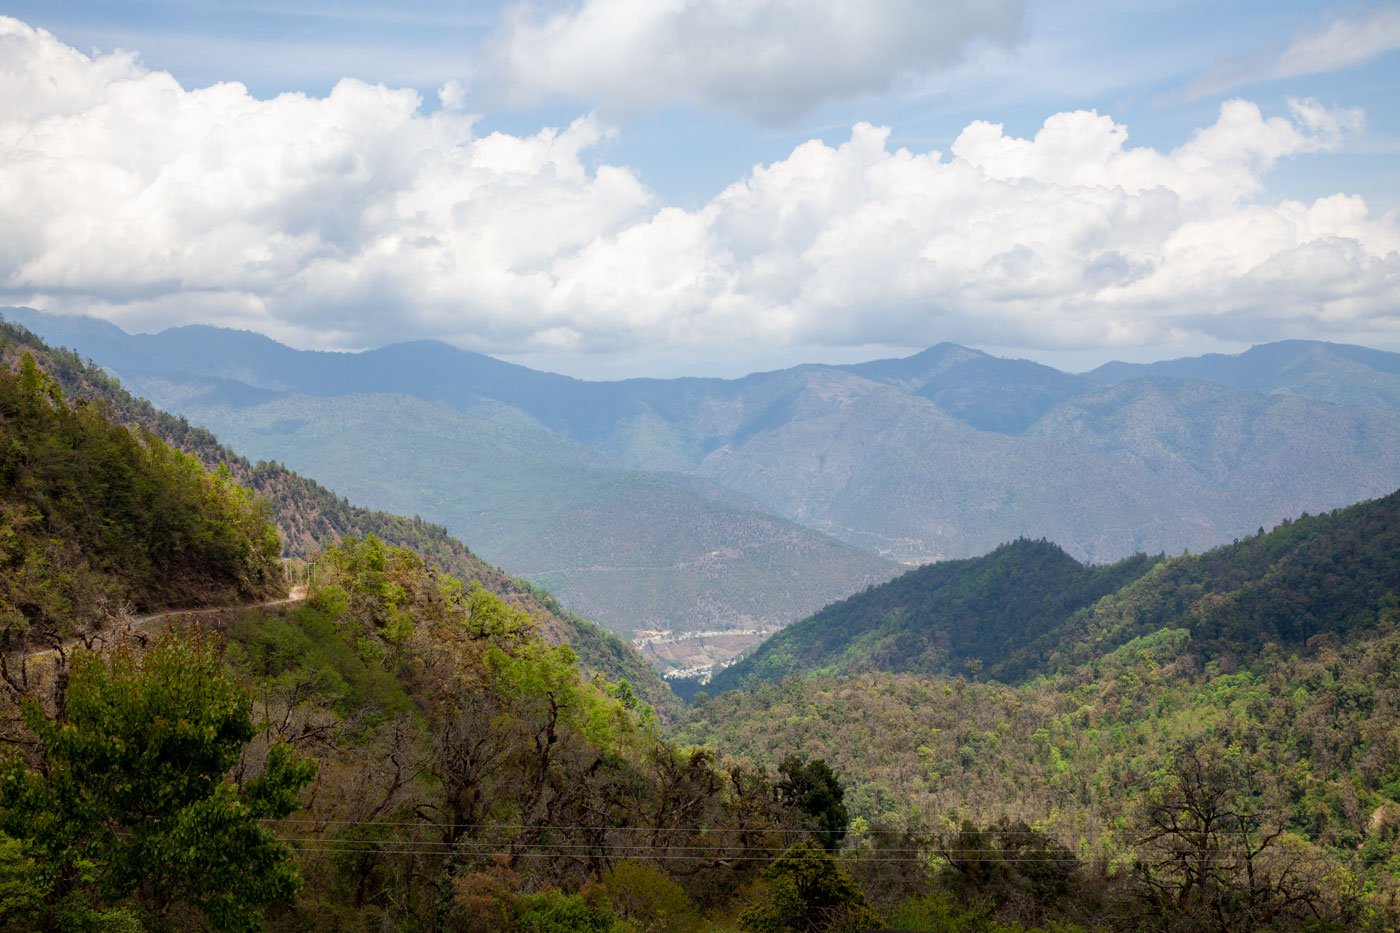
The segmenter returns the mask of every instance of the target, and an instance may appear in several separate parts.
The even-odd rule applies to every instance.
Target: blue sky
[[[1400,6],[1378,3],[839,2],[681,0],[586,0],[557,4],[124,2],[8,3],[19,69],[9,94],[31,98],[36,86],[64,89],[10,115],[0,141],[44,180],[61,164],[76,207],[50,217],[20,196],[0,200],[0,218],[36,226],[23,245],[0,244],[6,301],[102,315],[135,330],[200,320],[260,330],[298,345],[354,347],[425,335],[584,376],[740,371],[808,359],[855,359],[948,339],[1073,367],[1238,347],[1290,335],[1400,348],[1400,235]],[[387,103],[367,88],[414,89],[417,101]],[[199,95],[217,82],[241,82],[247,94]],[[291,91],[306,95],[307,107],[269,103]],[[256,145],[236,128],[257,124]]]

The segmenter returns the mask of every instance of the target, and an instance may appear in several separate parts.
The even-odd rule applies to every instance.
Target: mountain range
[[[672,652],[667,664],[718,663],[833,600],[894,577],[903,565],[977,556],[1018,537],[1045,538],[1078,562],[1107,563],[1133,554],[1206,550],[1306,511],[1321,511],[1390,492],[1400,484],[1400,354],[1298,340],[1264,345],[1237,356],[1211,356],[1146,365],[1113,363],[1081,375],[944,343],[907,358],[848,365],[808,365],[731,380],[694,378],[589,382],[537,371],[434,342],[405,343],[359,353],[299,351],[251,333],[196,326],[131,335],[106,322],[6,308],[4,315],[97,361],[151,401],[205,425],[251,457],[280,461],[341,491],[355,502],[441,522],[507,571],[547,586],[571,606],[620,633],[744,632],[720,649]]]

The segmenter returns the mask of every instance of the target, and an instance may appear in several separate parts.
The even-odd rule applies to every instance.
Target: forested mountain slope
[[[429,568],[417,554],[370,539],[332,546],[314,558],[305,602],[205,617],[220,635],[178,623],[160,637],[127,637],[45,659],[64,675],[38,684],[11,679],[0,693],[0,739],[9,750],[0,763],[0,929],[57,933],[79,930],[464,930],[699,930],[704,910],[726,922],[773,899],[759,879],[792,845],[835,872],[836,859],[813,842],[811,808],[779,776],[666,741],[651,710],[626,685],[583,674],[570,647],[546,642],[526,612]],[[852,911],[874,921],[858,888],[845,897]],[[7,670],[23,651],[6,644]],[[166,529],[156,529],[148,543],[163,546]]]
[[[628,929],[697,930],[702,909],[732,916],[759,898],[751,888],[762,868],[804,832],[806,818],[763,771],[736,763],[722,767],[714,752],[677,747],[662,736],[648,709],[625,687],[581,676],[570,649],[543,641],[527,616],[484,591],[429,573],[417,555],[370,541],[332,548],[318,560],[308,602],[290,611],[243,621],[228,629],[230,664],[253,685],[274,726],[267,740],[282,740],[321,765],[304,813],[278,829],[298,842],[307,887],[273,919],[274,928],[509,930],[624,930]]]
[[[668,459],[671,439],[664,422],[635,418],[634,384],[589,383],[531,370],[427,341],[360,353],[301,353],[254,334],[189,326],[154,335],[127,335],[106,322],[7,309],[5,314],[113,369],[135,391],[214,429],[228,444],[259,459],[285,463],[361,503],[392,512],[429,516],[516,576],[527,576],[620,634],[646,629],[693,631],[776,629],[846,592],[894,576],[898,565],[768,511],[748,497],[697,479],[637,471]],[[674,541],[666,561],[635,559],[611,528],[633,528],[643,518]],[[686,406],[695,386],[652,380],[655,406]],[[644,465],[617,454],[611,434],[650,452]],[[616,590],[620,572],[628,575],[626,596]],[[678,468],[691,461],[687,455],[672,459]],[[712,546],[716,536],[736,548]],[[584,511],[596,524],[578,522]]]
[[[1189,631],[1193,650],[1205,659],[1255,657],[1268,646],[1299,647],[1316,635],[1348,635],[1400,589],[1400,491],[1386,497],[1317,516],[1306,516],[1206,553],[1165,559],[1138,557],[1102,567],[1082,565],[1048,542],[1017,541],[980,558],[928,565],[832,605],[784,630],[714,680],[715,691],[800,673],[873,671],[960,674],[970,660],[980,675],[1013,683],[1090,661],[1134,639],[1168,628]]]
[[[106,419],[96,406],[69,405],[58,383],[27,352],[14,360],[15,368],[0,365],[0,627],[7,652],[33,642],[54,647],[112,620],[128,609],[143,611],[172,606],[191,607],[262,600],[286,592],[270,510],[225,474],[208,474],[196,460],[152,435],[138,435]]]
[[[1315,637],[1349,639],[1364,634],[1382,610],[1400,595],[1400,491],[1384,497],[1320,515],[1302,517],[1201,555],[1186,555],[1168,560],[1070,620],[1064,631],[1025,646],[1007,671],[1032,671],[1036,658],[1048,657],[1050,670],[1084,661],[1167,626],[1188,630],[1195,650],[1205,660],[1224,658],[1233,662],[1307,645]]]
[[[680,734],[773,763],[795,746],[824,759],[851,781],[850,812],[880,831],[896,828],[902,846],[927,834],[958,840],[940,850],[957,870],[959,891],[1003,919],[1025,917],[1030,904],[1060,899],[1059,918],[1083,909],[1114,929],[1215,930],[1392,929],[1400,919],[1400,638],[1400,493],[1323,515],[1306,517],[1206,554],[1143,562],[1118,589],[1078,610],[1055,589],[1129,567],[1083,568],[1041,542],[1017,542],[981,559],[923,568],[797,623],[755,655],[748,687],[698,699]],[[933,652],[897,658],[889,667],[990,645],[1006,652],[980,668],[945,674],[862,672],[842,649],[865,641],[881,647],[937,645]],[[1152,904],[1118,920],[1096,897],[1115,888],[1135,876],[1157,891]],[[1110,866],[1092,890],[1076,891],[1070,877],[1040,888],[1069,851]],[[775,681],[759,680],[766,664],[799,673]],[[1182,871],[1183,857],[1195,859],[1199,870]]]
[[[739,663],[720,672],[712,681],[711,692],[813,671],[848,673],[867,671],[935,673],[953,676],[971,671],[998,670],[1007,657],[1027,643],[1059,631],[1069,617],[1149,570],[1157,560],[1140,556],[1107,566],[1085,566],[1048,541],[1020,540],[1003,546],[983,557],[929,564],[834,604],[776,634]]]
[[[515,579],[478,557],[440,525],[353,506],[342,497],[274,462],[252,463],[221,444],[212,433],[161,411],[129,393],[109,376],[70,353],[53,350],[22,328],[0,322],[0,359],[15,367],[26,353],[32,355],[70,398],[88,400],[96,405],[91,417],[106,409],[115,420],[138,428],[193,456],[208,469],[227,468],[232,479],[269,502],[286,557],[303,558],[338,540],[373,535],[388,544],[410,548],[443,571],[464,580],[477,581],[531,615],[548,638],[574,646],[586,666],[613,679],[626,678],[659,710],[672,710],[676,701],[668,688],[632,648],[608,632],[562,608],[549,594]]]
[[[962,896],[1004,919],[1031,916],[1072,916],[1091,929],[1301,930],[1332,910],[1346,915],[1319,929],[1394,929],[1400,915],[1400,747],[1394,724],[1400,716],[1400,599],[1392,598],[1345,639],[1328,639],[1246,660],[1203,664],[1186,630],[1164,630],[1064,675],[1017,685],[913,674],[811,675],[716,696],[695,707],[681,735],[771,763],[796,746],[825,760],[851,783],[846,800],[853,816],[876,830],[865,844],[874,850],[963,833],[963,841],[940,849],[956,869]],[[1161,886],[1171,899],[1115,919],[1098,898],[1133,886],[1135,879]],[[1252,912],[1285,892],[1309,906],[1263,925]],[[1206,870],[1194,878],[1162,867],[1192,852]],[[961,929],[952,924],[909,929]]]

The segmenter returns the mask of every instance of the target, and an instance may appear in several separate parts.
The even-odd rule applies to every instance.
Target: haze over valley
[[[155,403],[210,428],[249,456],[285,463],[367,506],[436,520],[505,570],[544,586],[589,618],[637,642],[666,671],[702,668],[732,660],[771,633],[843,596],[888,579],[904,566],[979,555],[1017,537],[1046,538],[1080,561],[1104,563],[1138,553],[1201,551],[1289,518],[1385,494],[1400,485],[1400,355],[1320,342],[1271,343],[1243,354],[1148,365],[1109,364],[1079,376],[944,343],[908,358],[841,366],[811,365],[741,378],[587,382],[529,369],[435,343],[401,344],[359,354],[297,351],[250,333],[195,327],[134,336],[104,322],[10,309],[8,316],[98,362]]]

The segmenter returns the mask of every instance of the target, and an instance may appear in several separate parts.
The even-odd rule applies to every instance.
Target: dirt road
[[[197,609],[173,609],[130,618],[120,622],[102,634],[136,631],[151,631],[159,628],[160,623],[177,618],[191,619],[217,615],[223,613],[275,608],[303,601],[306,597],[306,586],[292,587],[287,598],[256,603],[227,606],[208,607]],[[24,653],[24,662],[29,663],[57,654],[61,650],[55,647]],[[63,645],[61,649],[65,652],[83,645],[79,639],[73,639]]]

